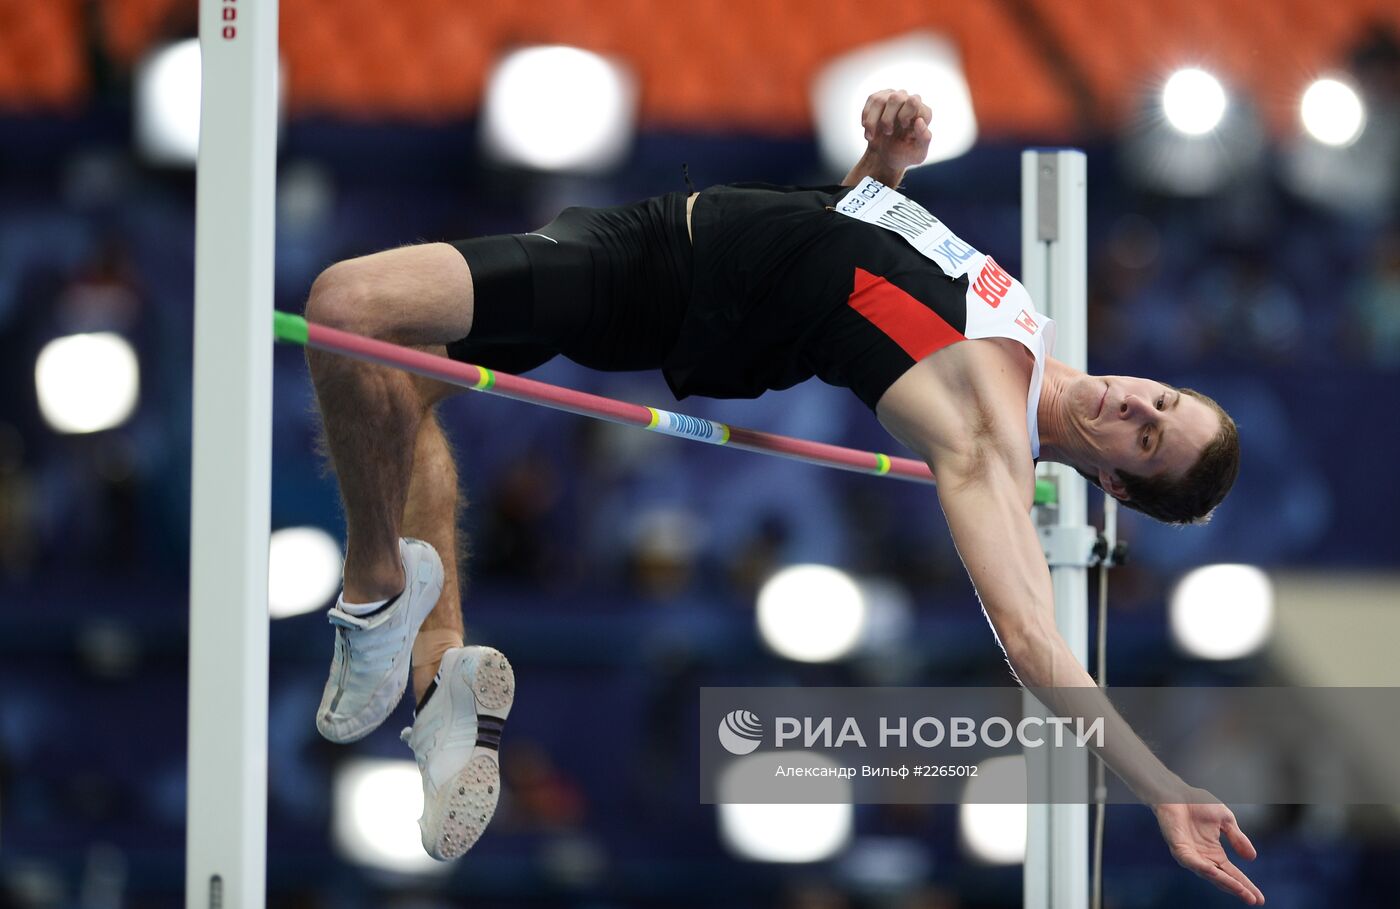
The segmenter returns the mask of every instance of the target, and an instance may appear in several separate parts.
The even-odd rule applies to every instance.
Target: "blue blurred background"
[[[1019,151],[1027,145],[1074,144],[1089,152],[1090,370],[1152,376],[1213,394],[1240,424],[1244,458],[1238,486],[1209,526],[1176,531],[1124,514],[1132,562],[1111,577],[1109,674],[1115,685],[1400,684],[1387,651],[1396,583],[1400,374],[1400,13],[1382,2],[1118,4],[1085,0],[978,0],[965,4],[650,3],[282,2],[284,112],[277,198],[276,307],[299,312],[313,278],[332,261],[406,243],[536,229],[566,205],[609,205],[684,188],[682,162],[697,186],[738,180],[837,183],[850,163],[828,136],[858,128],[859,102],[829,112],[823,78],[913,34],[963,81],[977,132],[964,151],[908,174],[905,191],[1016,273],[1019,262]],[[339,779],[359,760],[408,758],[396,735],[412,705],[366,741],[341,749],[319,740],[311,721],[332,647],[322,608],[336,591],[312,592],[314,611],[273,621],[270,719],[269,906],[734,907],[941,909],[1020,906],[1020,864],[987,862],[965,843],[956,806],[859,806],[837,849],[808,863],[769,863],[741,855],[696,793],[695,701],[699,685],[1003,685],[1011,683],[929,491],[649,435],[472,395],[442,406],[469,500],[468,636],[504,649],[521,679],[502,758],[506,794],[488,835],[463,861],[434,873],[356,853],[342,842]],[[193,0],[0,0],[0,681],[0,907],[180,906],[183,881],[194,197],[193,169],[143,138],[142,78],[159,52],[195,33]],[[515,159],[489,136],[491,82],[509,51],[558,43],[604,54],[632,86],[611,156],[553,169]],[[1397,817],[1384,809],[1245,806],[1240,814],[1262,855],[1250,872],[1276,906],[1400,906]],[[893,627],[837,661],[786,660],[759,640],[753,609],[762,582],[785,565],[834,565],[884,593]],[[344,539],[336,490],[316,453],[317,419],[301,351],[279,347],[275,360],[272,528],[317,528]],[[134,350],[140,385],[130,416],[97,431],[66,432],[42,406],[35,365],[50,342],[80,334],[116,335]],[[1172,631],[1170,592],[1186,571],[1218,562],[1260,566],[1276,591],[1263,640],[1232,659],[1193,656]],[[1105,905],[1131,908],[1228,905],[1228,900],[1173,865],[1145,808],[1109,809]],[[740,425],[886,451],[892,444],[853,395],[814,382],[755,401],[689,401],[680,409]],[[1222,121],[1204,137],[1184,139],[1164,121],[1158,97],[1169,75],[1188,65],[1216,74],[1230,99]],[[1329,74],[1353,88],[1367,112],[1359,132],[1332,146],[1304,134],[1297,101],[1312,78]],[[559,359],[535,377],[661,407],[671,400],[658,375],[593,374]],[[534,117],[563,116],[547,79]],[[1322,626],[1340,630],[1343,644],[1319,651]],[[1357,613],[1360,584],[1377,609]]]

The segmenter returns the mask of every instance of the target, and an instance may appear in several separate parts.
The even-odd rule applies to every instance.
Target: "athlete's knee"
[[[371,333],[372,323],[369,316],[372,311],[373,286],[353,259],[333,264],[322,272],[313,283],[305,306],[305,316],[308,321],[328,327],[363,334]]]
[[[425,410],[448,398],[464,393],[464,388],[448,383],[415,375],[413,379],[415,389]]]
[[[425,412],[430,412],[435,405],[441,401],[464,392],[462,387],[449,383],[415,374],[409,374]],[[447,357],[449,352],[441,345],[428,345],[426,346],[415,346],[416,349],[436,357]]]

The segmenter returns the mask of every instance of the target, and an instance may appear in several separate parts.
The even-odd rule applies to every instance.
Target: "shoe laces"
[[[384,658],[385,666],[392,665],[400,650],[399,640],[386,630],[384,634],[372,634],[369,619],[354,615],[332,606],[326,614],[330,624],[336,626],[336,640],[344,644],[346,660],[373,661],[379,657]]]
[[[333,606],[327,613],[330,624],[350,630],[362,630],[368,627],[369,619],[355,616]]]

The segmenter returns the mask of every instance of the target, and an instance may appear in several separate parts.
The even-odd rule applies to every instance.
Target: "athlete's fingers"
[[[1254,900],[1253,893],[1242,883],[1229,875],[1225,871],[1208,860],[1194,856],[1191,860],[1181,863],[1187,868],[1206,880],[1221,890],[1236,896],[1246,902],[1253,904]]]
[[[884,89],[869,95],[862,111],[861,120],[866,140],[871,140],[877,135],[892,135],[897,131],[911,130],[920,140],[929,134],[928,125],[931,119],[931,109],[922,100],[921,96],[898,89]]]
[[[907,93],[902,90],[895,90],[890,94],[885,103],[880,119],[881,131],[886,135],[893,135],[899,110],[908,99]]]
[[[910,95],[899,109],[897,119],[901,128],[908,129],[921,114],[923,106],[920,96],[916,95]]]
[[[1255,903],[1260,904],[1265,902],[1262,892],[1239,868],[1226,859],[1220,866],[1225,873],[1245,889],[1252,897]]]
[[[869,97],[862,117],[866,130],[866,139],[872,139],[877,135],[890,133],[883,125],[887,107],[891,102],[892,97],[897,94],[898,90],[892,89],[884,89],[874,93]]]
[[[870,140],[874,135],[874,130],[878,121],[879,112],[883,106],[883,96],[890,90],[881,90],[870,95],[864,105],[861,116],[861,122],[865,132],[865,139]]]
[[[879,116],[889,98],[897,90],[891,89],[882,89],[871,93],[868,97],[863,110],[863,121],[872,122]]]
[[[882,89],[873,92],[869,95],[866,103],[868,107],[878,104],[882,104],[885,98],[895,90],[891,89]]]
[[[1239,855],[1248,860],[1252,861],[1257,858],[1257,851],[1239,826],[1235,818],[1231,816],[1224,822],[1224,830],[1230,844]]]

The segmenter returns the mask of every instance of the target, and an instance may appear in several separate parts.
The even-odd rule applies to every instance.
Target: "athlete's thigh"
[[[474,308],[474,288],[471,270],[461,253],[451,245],[439,242],[396,248],[337,263],[323,275],[356,302],[354,318],[362,333],[403,345],[439,347],[463,337],[470,332]]]

